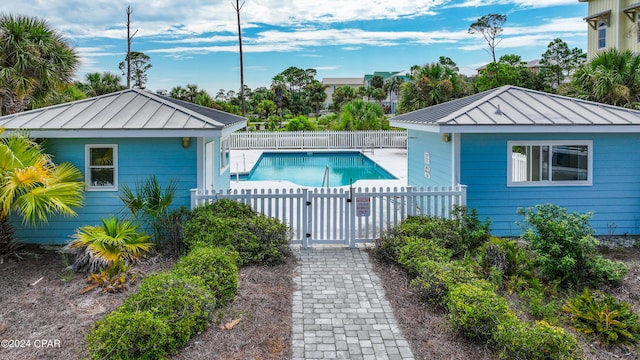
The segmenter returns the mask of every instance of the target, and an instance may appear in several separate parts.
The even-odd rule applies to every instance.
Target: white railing
[[[308,131],[286,132],[235,132],[230,137],[230,149],[362,149],[385,148],[407,148],[407,130],[372,130],[370,131]]]
[[[313,244],[342,244],[354,247],[356,243],[371,242],[380,237],[384,231],[396,225],[409,216],[416,215],[425,215],[441,217],[450,217],[454,206],[466,206],[466,185],[459,185],[454,187],[430,188],[357,188],[353,189],[345,188],[249,189],[202,193],[193,188],[191,204],[192,208],[221,199],[230,199],[250,205],[255,211],[277,219],[288,225],[291,231],[292,243],[301,244],[304,248]]]

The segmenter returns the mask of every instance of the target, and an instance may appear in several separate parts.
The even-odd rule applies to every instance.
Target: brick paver
[[[373,271],[366,252],[362,249],[334,248],[296,249],[299,260],[299,267],[295,280],[297,287],[293,299],[293,359],[363,359],[413,359],[413,355],[396,322],[390,305],[386,299],[379,279]]]

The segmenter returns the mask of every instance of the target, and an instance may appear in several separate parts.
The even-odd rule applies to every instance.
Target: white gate
[[[347,188],[281,189],[247,189],[224,192],[210,192],[200,193],[196,190],[192,190],[192,208],[207,203],[226,198],[250,205],[255,211],[277,219],[287,224],[291,231],[292,243],[301,244],[303,248],[316,244],[338,244],[355,247],[357,243],[371,242],[380,237],[384,231],[396,225],[411,215],[426,215],[442,217],[450,217],[454,206],[466,206],[466,185],[459,185],[454,187],[417,189],[411,188],[363,188],[351,189]]]

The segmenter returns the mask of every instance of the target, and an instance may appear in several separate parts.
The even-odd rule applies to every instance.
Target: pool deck
[[[394,175],[397,179],[391,180],[360,180],[353,183],[354,187],[366,187],[371,188],[376,187],[406,187],[408,174],[407,167],[407,149],[376,149],[372,152],[368,150],[364,154],[387,171]],[[334,152],[345,151],[359,151],[356,149],[333,149],[329,150],[307,149],[299,149],[273,150],[270,149],[266,150],[230,150],[230,171],[232,175],[238,173],[246,173],[250,171],[258,160],[263,152],[323,152],[330,151]],[[230,183],[230,189],[272,189],[305,188],[305,186],[301,186],[288,181],[239,181],[232,179]]]

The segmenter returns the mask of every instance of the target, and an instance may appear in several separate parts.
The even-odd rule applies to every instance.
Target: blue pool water
[[[366,179],[397,179],[370,159],[359,152],[310,152],[276,153],[264,152],[248,175],[240,177],[241,180],[287,180],[299,185],[312,187],[343,186],[350,184],[350,180],[354,181]],[[328,165],[328,180],[326,175]]]

